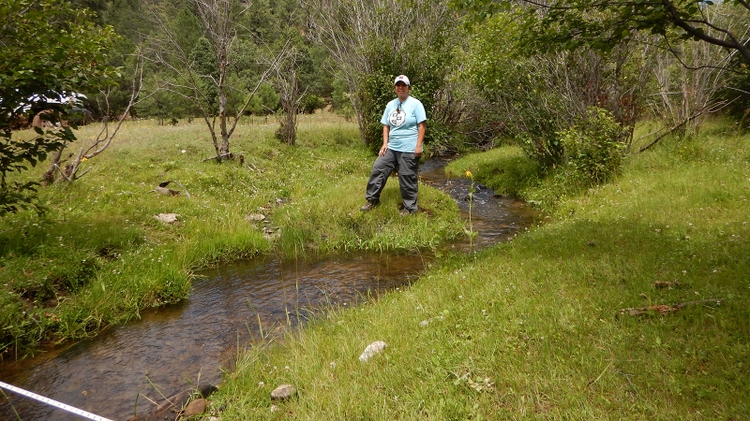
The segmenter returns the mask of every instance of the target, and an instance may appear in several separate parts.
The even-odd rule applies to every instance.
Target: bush
[[[246,114],[259,115],[269,115],[274,113],[280,108],[280,98],[278,94],[270,84],[265,83],[260,86],[258,90],[251,100],[246,110]]]
[[[325,108],[328,102],[323,98],[319,96],[310,94],[306,94],[302,96],[301,107],[301,111],[306,114],[314,114],[315,110]]]
[[[620,124],[616,122],[613,115],[606,110],[595,107],[588,107],[585,117],[578,119],[572,127],[559,133],[565,156],[565,173],[575,179],[582,181],[584,185],[597,185],[611,180],[621,169],[623,153],[625,146],[625,134]]]

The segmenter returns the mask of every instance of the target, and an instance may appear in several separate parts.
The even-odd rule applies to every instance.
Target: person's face
[[[403,99],[407,97],[409,93],[409,86],[402,82],[397,82],[395,85],[395,89],[396,93],[399,97]]]

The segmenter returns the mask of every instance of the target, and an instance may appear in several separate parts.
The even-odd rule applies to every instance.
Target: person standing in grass
[[[415,214],[418,210],[417,198],[418,194],[418,164],[423,152],[423,143],[426,130],[426,114],[423,104],[417,99],[410,96],[410,82],[407,76],[401,75],[394,80],[394,85],[397,98],[391,101],[386,106],[381,121],[383,125],[383,142],[374,165],[367,185],[365,198],[367,203],[361,207],[361,211],[368,211],[380,204],[380,196],[392,171],[397,168],[402,202],[401,216]]]

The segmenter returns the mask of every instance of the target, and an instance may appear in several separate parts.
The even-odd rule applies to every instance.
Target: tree
[[[276,133],[276,137],[281,141],[289,145],[294,145],[296,140],[297,118],[300,109],[300,105],[302,98],[300,91],[297,70],[299,66],[298,61],[301,54],[295,47],[291,47],[282,49],[287,52],[282,56],[278,66],[276,68],[275,77],[272,78],[273,84],[280,96],[281,108],[279,119],[280,126]]]
[[[148,56],[156,66],[166,70],[165,74],[168,78],[160,88],[182,97],[191,102],[201,115],[210,133],[217,159],[221,161],[232,157],[229,141],[241,117],[245,113],[255,94],[277,64],[278,59],[270,59],[271,66],[260,68],[256,62],[247,67],[256,72],[250,77],[243,75],[247,68],[238,68],[237,63],[248,54],[248,50],[273,57],[279,56],[263,48],[262,39],[252,40],[252,29],[242,24],[261,5],[237,0],[189,0],[201,24],[202,36],[194,45],[181,45],[176,30],[165,17],[165,13],[152,9],[152,15],[161,32],[148,47]]]
[[[558,0],[546,6],[523,0],[532,12],[527,15],[527,44],[541,48],[555,44],[566,50],[588,48],[605,52],[631,42],[640,42],[645,50],[657,45],[662,53],[654,52],[654,91],[648,104],[653,116],[660,117],[668,130],[695,130],[702,120],[701,116],[721,109],[726,104],[716,98],[718,93],[730,80],[730,71],[747,72],[746,67],[750,62],[750,34],[747,23],[750,18],[750,4],[742,0],[734,0],[718,2],[690,0],[686,1]],[[731,68],[736,59],[744,62],[744,68]]]
[[[143,44],[144,39],[148,39],[151,28],[147,20],[143,19],[145,8],[142,0],[72,0],[74,5],[78,3],[97,3],[96,7],[90,8],[98,12],[99,18],[105,25],[112,26],[118,36],[107,50],[107,61],[110,66],[119,69],[113,79],[112,83],[98,93],[87,91],[88,101],[85,107],[92,112],[95,119],[99,120],[105,118],[110,121],[119,119],[123,114],[132,95],[132,76],[135,72],[138,65],[137,54],[138,46]]]
[[[747,49],[750,38],[747,23],[750,19],[750,5],[743,0],[731,0],[727,2],[658,0],[553,0],[549,1],[523,0],[513,3],[503,0],[453,0],[453,5],[467,11],[471,22],[484,22],[479,31],[488,21],[486,17],[508,11],[518,14],[516,20],[521,26],[516,39],[520,40],[514,53],[526,58],[532,58],[552,50],[577,54],[595,54],[602,57],[615,57],[624,51],[631,55],[642,70],[636,77],[632,64],[628,65],[632,74],[615,80],[615,86],[605,86],[610,105],[589,103],[612,111],[617,121],[629,125],[640,116],[640,110],[647,106],[652,116],[661,117],[667,130],[692,130],[700,123],[700,116],[721,109],[726,103],[717,99],[718,93],[731,81],[732,73],[746,73],[750,57]],[[646,89],[650,89],[647,95],[637,95]],[[619,85],[622,81],[631,86]],[[659,133],[656,141],[664,135]]]
[[[89,143],[80,147],[78,153],[72,153],[66,158],[61,157],[68,145],[63,145],[55,152],[48,170],[43,176],[43,181],[47,183],[55,181],[55,172],[59,175],[58,180],[64,180],[70,183],[84,176],[92,167],[86,169],[79,174],[81,164],[103,153],[111,144],[123,123],[128,117],[131,109],[138,102],[143,83],[143,75],[142,56],[139,51],[136,55],[136,62],[132,79],[130,97],[127,104],[120,114],[114,126],[110,129],[108,118],[111,113],[109,100],[112,90],[112,85],[99,92],[99,96],[104,105],[100,104],[98,108],[103,111],[102,128],[96,137]]]
[[[45,159],[48,153],[58,150],[67,143],[76,139],[69,126],[45,131],[39,129],[31,139],[19,139],[13,131],[14,123],[28,118],[29,109],[50,108],[48,101],[70,92],[79,92],[103,86],[114,73],[114,69],[106,64],[106,52],[115,36],[111,27],[98,27],[93,22],[93,14],[86,9],[78,9],[65,0],[4,0],[0,5],[0,14],[4,20],[0,25],[0,216],[33,206],[38,183],[33,181],[25,183],[7,180],[9,173],[22,171]],[[61,105],[54,108],[49,118],[54,123],[66,109]]]
[[[529,9],[534,24],[532,32],[540,45],[557,45],[562,48],[573,49],[584,45],[597,49],[607,50],[632,37],[636,32],[645,31],[664,36],[674,33],[685,39],[693,39],[735,51],[741,56],[745,63],[750,64],[750,36],[746,27],[732,28],[707,11],[714,7],[725,5],[731,7],[733,15],[750,15],[750,4],[745,0],[712,1],[696,0],[557,0],[547,1],[521,0]],[[507,0],[453,0],[453,5],[470,11],[472,16],[478,19],[508,7],[511,3]]]
[[[522,39],[523,25],[514,10],[495,14],[474,29],[470,41],[461,58],[463,64],[460,78],[472,84],[476,93],[468,98],[478,105],[470,107],[481,112],[471,126],[479,134],[512,139],[520,145],[528,156],[540,164],[542,168],[549,168],[564,161],[567,155],[564,146],[560,141],[560,132],[566,130],[578,121],[587,120],[588,110],[592,107],[608,110],[621,125],[631,133],[638,113],[642,89],[646,79],[651,75],[642,52],[625,43],[607,52],[598,52],[588,48],[581,48],[575,51],[559,51],[552,48],[532,54],[524,51],[525,44]]]
[[[451,43],[457,41],[449,29],[456,27],[455,15],[449,10],[446,3],[423,0],[302,0],[308,15],[308,37],[319,45],[327,49],[333,59],[328,62],[332,71],[344,84],[361,132],[363,142],[377,149],[382,142],[382,127],[379,122],[384,104],[393,97],[392,79],[399,74],[408,74],[413,84],[412,94],[424,103],[430,122],[426,143],[436,133],[431,106],[437,95],[446,85],[446,78],[451,69],[453,47]]]

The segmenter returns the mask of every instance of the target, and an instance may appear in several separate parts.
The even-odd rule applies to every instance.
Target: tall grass
[[[0,322],[0,355],[31,353],[41,344],[94,335],[103,328],[138,316],[141,309],[179,301],[188,295],[194,269],[268,253],[290,257],[305,253],[324,253],[353,250],[391,250],[434,246],[462,232],[457,206],[443,194],[425,185],[421,189],[420,201],[426,211],[412,219],[398,218],[398,185],[393,180],[384,191],[384,206],[366,215],[357,210],[364,200],[364,187],[374,158],[360,142],[356,125],[327,113],[302,117],[297,147],[282,144],[274,138],[275,121],[239,125],[230,147],[238,159],[220,164],[206,160],[214,154],[206,128],[199,123],[159,126],[153,121],[137,121],[126,123],[107,152],[83,164],[92,170],[73,184],[56,184],[40,190],[40,202],[48,209],[44,217],[27,211],[0,220]],[[73,151],[96,136],[100,127],[88,126],[78,132],[79,142],[70,146]],[[160,182],[171,181],[168,187],[181,192],[178,196],[165,196],[152,191]],[[161,213],[178,213],[178,223],[166,224],[153,217]],[[17,176],[37,180],[46,168],[40,167]]]
[[[747,209],[750,181],[750,137],[722,129],[728,126],[718,123],[696,138],[666,139],[652,151],[630,157],[619,180],[560,201],[546,223],[507,244],[499,245],[470,258],[452,257],[425,275],[408,290],[389,293],[377,301],[352,310],[331,309],[327,316],[271,347],[252,348],[242,357],[236,371],[228,373],[212,407],[224,408],[220,419],[379,420],[515,419],[584,420],[737,420],[750,418],[750,404],[747,398],[750,381],[750,217]],[[298,398],[272,406],[268,393],[280,383],[292,383],[300,389]],[[385,351],[365,364],[356,359],[366,346],[377,339],[389,343]],[[634,317],[620,310],[692,302],[664,315],[654,308]],[[481,180],[482,169],[468,166],[467,162],[486,159],[484,155],[455,165],[469,169]]]

